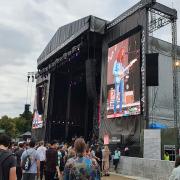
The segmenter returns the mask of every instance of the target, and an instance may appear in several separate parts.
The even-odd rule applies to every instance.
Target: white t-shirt
[[[45,161],[46,155],[46,149],[47,151],[46,147],[42,146],[40,146],[37,150],[38,155],[39,153],[40,161]]]

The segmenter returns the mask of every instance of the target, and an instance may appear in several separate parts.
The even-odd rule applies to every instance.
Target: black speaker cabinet
[[[43,87],[39,86],[38,88],[37,86],[37,109],[39,114],[42,114],[43,112],[43,100],[42,102],[43,94]]]
[[[158,69],[159,69],[158,64],[158,60],[159,54],[157,53],[152,53],[150,54],[146,54],[146,86],[158,86],[159,84]]]

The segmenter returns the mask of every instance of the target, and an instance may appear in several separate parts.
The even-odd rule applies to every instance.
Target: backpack
[[[31,156],[30,158],[31,154],[30,156],[26,150],[26,152],[27,156],[22,160],[22,169],[26,171],[28,171],[30,169],[31,165]]]
[[[0,180],[3,180],[3,171],[2,167],[4,167],[2,165],[5,161],[6,160],[11,156],[13,155],[13,154],[9,152],[5,152],[1,154],[0,159]]]

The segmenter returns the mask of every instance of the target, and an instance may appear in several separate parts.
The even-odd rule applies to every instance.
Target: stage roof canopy
[[[58,52],[68,44],[79,36],[86,31],[88,31],[95,32],[100,34],[104,34],[105,26],[107,21],[104,20],[91,15],[89,16],[88,16],[73,22],[63,26],[59,28],[53,37],[43,51],[37,60],[38,66],[40,66],[49,59],[56,53]]]

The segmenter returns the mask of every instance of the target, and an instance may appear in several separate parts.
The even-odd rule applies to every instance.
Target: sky
[[[34,100],[35,84],[30,81],[29,86],[27,82],[27,73],[37,71],[37,59],[56,31],[60,27],[71,22],[89,15],[92,15],[111,21],[139,1],[137,0],[16,0],[10,1],[0,0],[0,54],[0,116],[7,115],[11,117],[19,116],[24,110],[25,103],[30,103],[32,108]],[[179,16],[180,4],[178,0],[158,0],[157,2],[177,9]],[[171,39],[170,28],[168,30],[164,31],[157,35],[158,37],[168,41]],[[180,22],[178,19],[178,31],[180,27]],[[178,44],[180,44],[180,39],[178,36]],[[28,89],[28,95],[26,94]]]

